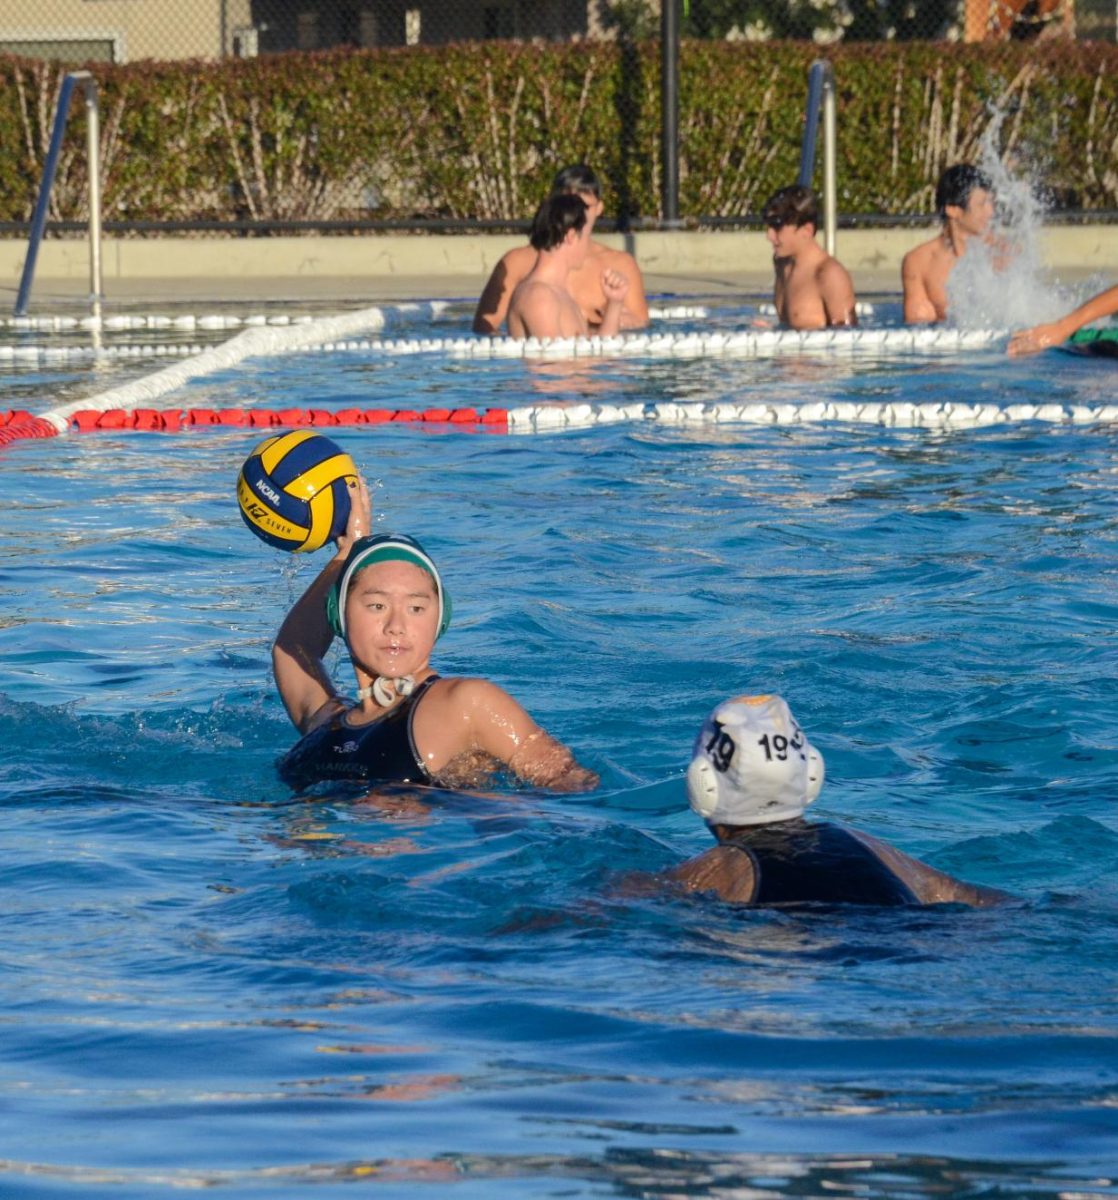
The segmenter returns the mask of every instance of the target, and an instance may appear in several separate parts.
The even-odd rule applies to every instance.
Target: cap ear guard
[[[705,721],[694,744],[692,761],[686,774],[690,806],[710,824],[748,825],[795,819],[818,796],[826,775],[822,756],[808,741],[783,700],[777,696],[738,697],[720,705]]]
[[[338,588],[338,582],[329,588],[326,598],[325,609],[328,622],[335,635],[340,638],[344,638],[344,632],[340,618]]]
[[[686,783],[690,807],[707,821],[712,820],[719,806],[719,776],[709,759],[697,753],[693,759],[686,774]]]
[[[805,807],[815,801],[820,793],[825,779],[825,764],[822,754],[813,746],[809,744],[808,749],[807,776],[807,786],[805,796]]]

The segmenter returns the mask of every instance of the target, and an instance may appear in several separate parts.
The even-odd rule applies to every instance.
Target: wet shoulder
[[[513,300],[519,304],[546,301],[554,302],[559,293],[555,286],[549,282],[529,275],[520,280],[516,285],[513,292]]]
[[[639,268],[633,255],[625,251],[617,249],[596,241],[591,241],[591,251],[594,257],[603,267],[607,267],[628,273],[639,272]]]
[[[839,259],[830,255],[825,255],[818,266],[818,275],[821,281],[849,281],[851,277],[849,272]]]
[[[937,248],[940,244],[940,238],[938,234],[936,236],[911,248],[902,258],[902,269],[917,270],[931,262],[936,254]]]
[[[530,271],[536,260],[537,256],[536,250],[529,245],[522,245],[514,248],[506,252],[500,260],[500,264],[504,267],[508,278],[514,281],[522,278]]]
[[[512,700],[500,686],[485,678],[469,676],[438,677],[428,690],[428,702],[432,708],[442,708],[465,712],[483,709],[488,711]]]
[[[756,889],[755,859],[745,846],[725,844],[715,847],[669,871],[666,878],[689,891],[714,894],[726,902],[749,904],[754,900]]]

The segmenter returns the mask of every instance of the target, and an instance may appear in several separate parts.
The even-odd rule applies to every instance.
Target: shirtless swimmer
[[[763,211],[767,237],[773,249],[774,281],[774,301],[779,319],[786,326],[796,330],[856,325],[855,296],[852,280],[845,267],[818,244],[816,237],[819,217],[816,198],[809,188],[793,185],[779,190],[767,202]]]
[[[936,209],[942,223],[940,233],[909,251],[902,260],[903,314],[906,323],[940,322],[946,318],[948,305],[947,286],[949,277],[972,239],[985,240],[995,211],[991,180],[985,173],[973,165],[963,163],[947,168],[938,181],[935,197]]]
[[[562,168],[553,179],[549,195],[576,195],[584,202],[591,230],[586,259],[568,275],[567,287],[585,317],[591,333],[599,333],[609,303],[601,282],[606,271],[622,275],[628,283],[621,316],[621,329],[625,331],[645,327],[650,320],[642,273],[632,254],[609,246],[593,237],[593,229],[604,208],[601,184],[595,172],[586,164],[578,163]],[[515,247],[504,254],[492,271],[477,304],[473,322],[474,333],[497,335],[505,323],[512,294],[517,286],[531,271],[537,260],[537,251],[530,244]]]
[[[531,245],[537,252],[537,263],[512,293],[507,318],[509,333],[514,338],[534,337],[544,339],[583,337],[590,335],[587,320],[570,290],[569,281],[571,273],[585,262],[589,249],[591,227],[585,204],[578,196],[564,194],[550,197],[540,206],[532,226]],[[602,288],[606,298],[606,306],[598,332],[603,337],[619,333],[628,280],[619,272],[607,268],[602,274]]]

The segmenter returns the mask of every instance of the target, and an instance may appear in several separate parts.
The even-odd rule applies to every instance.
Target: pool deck
[[[524,241],[520,234],[442,236],[378,234],[351,237],[197,238],[105,239],[102,244],[102,271],[105,305],[134,307],[142,303],[268,302],[364,304],[426,298],[474,300],[501,254]],[[771,250],[759,230],[602,234],[602,242],[634,252],[643,269],[648,296],[764,296],[772,287]],[[1100,288],[1118,279],[1118,225],[1053,225],[1040,230],[1041,262],[1058,283],[1069,284],[1098,279]],[[901,257],[908,249],[934,234],[934,225],[919,227],[838,231],[837,250],[861,295],[899,295]],[[90,275],[88,241],[78,238],[44,240],[39,253],[29,309],[37,313],[88,301]],[[0,240],[0,306],[12,311],[27,251],[24,241]]]

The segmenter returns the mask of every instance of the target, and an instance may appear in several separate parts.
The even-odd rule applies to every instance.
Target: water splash
[[[1028,178],[1015,175],[999,151],[1000,133],[1006,114],[997,113],[980,139],[978,164],[991,180],[997,202],[988,240],[971,239],[947,282],[948,310],[951,322],[961,328],[1021,328],[1056,319],[1075,305],[1075,299],[1061,290],[1047,275],[1041,259],[1039,237],[1045,210],[1042,200]]]

